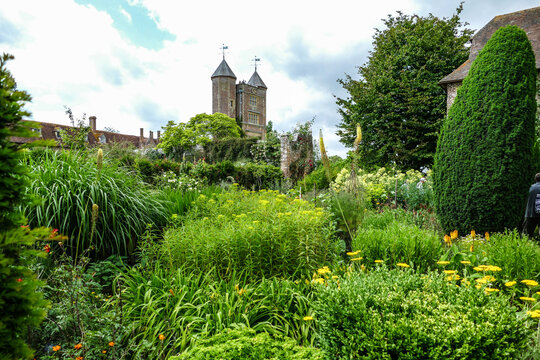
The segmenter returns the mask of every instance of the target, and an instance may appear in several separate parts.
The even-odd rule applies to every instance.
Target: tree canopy
[[[241,130],[237,124],[235,119],[231,118],[224,114],[220,113],[215,113],[210,115],[203,113],[193,117],[186,123],[175,124],[173,121],[169,121],[165,127],[163,127],[164,131],[161,143],[157,146],[163,149],[166,154],[174,154],[179,155],[194,148],[197,145],[205,146],[214,140],[222,140],[230,138],[240,138]]]
[[[338,98],[337,102],[342,119],[337,134],[341,137],[340,142],[351,148],[356,137],[356,127],[359,123],[363,130],[363,140],[359,149],[361,161],[366,165],[385,166],[395,161],[398,167],[404,169],[428,167],[432,164],[439,130],[446,111],[446,92],[437,84],[442,78],[464,62],[468,56],[468,49],[466,45],[472,34],[472,30],[465,28],[459,17],[462,10],[461,4],[451,18],[438,18],[431,14],[426,17],[404,15],[399,11],[397,17],[389,16],[384,21],[386,28],[382,30],[376,29],[373,44],[367,63],[359,67],[358,73],[361,77],[355,81],[350,75],[339,81],[348,93],[348,98]]]
[[[480,233],[498,231],[519,226],[522,220],[529,187],[534,180],[534,172],[532,166],[535,131],[536,103],[535,99],[537,74],[534,53],[525,32],[514,25],[498,29],[479,53],[462,85],[458,90],[456,98],[443,125],[437,149],[433,171],[436,211],[444,230],[449,231],[456,229],[462,233],[474,230]]]

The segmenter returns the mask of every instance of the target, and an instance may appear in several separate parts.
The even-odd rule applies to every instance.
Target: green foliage
[[[257,334],[254,330],[246,328],[235,330],[229,329],[210,338],[201,340],[193,349],[177,357],[171,357],[170,360],[197,360],[210,359],[233,360],[241,359],[250,360],[264,360],[268,359],[283,360],[298,360],[302,359],[317,360],[324,360],[323,353],[319,350],[314,348],[298,346],[293,340],[277,336],[272,336],[266,333],[261,333]]]
[[[24,260],[40,254],[44,256],[44,252],[32,251],[31,247],[37,239],[48,239],[51,231],[43,228],[31,230],[26,226],[9,230],[1,230],[0,235],[0,284],[0,306],[2,313],[0,320],[0,358],[8,360],[27,359],[33,357],[33,352],[26,343],[26,336],[30,327],[38,326],[44,318],[49,304],[38,290],[42,284],[36,279],[36,275],[27,267]]]
[[[257,138],[229,138],[227,139],[213,141],[205,145],[204,148],[205,159],[210,163],[218,163],[224,161],[229,161],[234,162],[238,160],[251,159],[251,148],[256,145],[258,140]]]
[[[264,163],[278,167],[280,166],[281,158],[281,141],[276,130],[273,129],[273,125],[271,121],[269,121],[266,128],[266,135],[264,140],[257,142],[251,149],[251,153],[252,157],[255,162]]]
[[[26,185],[26,168],[19,163],[19,150],[17,146],[10,142],[10,136],[21,137],[30,137],[35,136],[29,127],[38,125],[27,122],[22,122],[22,117],[30,116],[30,113],[23,109],[24,104],[32,99],[30,95],[24,91],[17,90],[17,84],[9,71],[5,68],[7,61],[13,59],[12,55],[4,54],[0,60],[0,229],[6,229],[20,223],[22,219],[15,211],[18,204],[24,201],[29,201],[24,196],[24,189]]]
[[[320,208],[316,208],[308,202],[298,199],[293,200],[284,195],[276,195],[277,192],[263,190],[257,193],[246,191],[233,190],[210,199],[204,196],[200,196],[181,227],[167,229],[160,250],[163,262],[173,268],[183,265],[204,272],[213,269],[226,278],[232,271],[242,271],[252,279],[271,276],[308,275],[321,264],[333,260],[337,250],[335,242],[332,237],[333,229],[329,222],[328,215]]]
[[[312,126],[315,118],[303,124],[299,122],[292,131],[288,133],[289,140],[290,144],[289,157],[290,160],[289,167],[290,178],[295,182],[302,179],[314,169],[315,165],[313,143]]]
[[[349,76],[340,82],[349,94],[349,98],[336,100],[342,117],[338,132],[341,142],[351,148],[356,137],[356,127],[359,123],[363,130],[363,140],[359,148],[360,158],[363,165],[388,166],[395,161],[399,169],[418,169],[431,166],[436,147],[437,135],[446,112],[446,93],[438,84],[439,80],[451,72],[465,61],[469,55],[466,45],[472,35],[472,30],[464,28],[459,18],[462,8],[461,4],[451,18],[438,18],[430,14],[426,17],[404,15],[399,11],[397,17],[389,16],[384,22],[386,29],[376,30],[373,43],[374,48],[370,54],[368,62],[359,68],[360,80],[354,80]]]
[[[301,188],[304,193],[315,189],[319,190],[328,189],[330,185],[328,178],[326,174],[325,169],[321,164],[315,168],[312,172],[305,176],[302,180],[297,183],[296,188]],[[330,159],[331,177],[334,181],[340,171],[349,164],[348,160],[344,160],[338,157],[335,159]]]
[[[75,262],[65,254],[63,246],[57,246],[59,254],[55,254],[55,260],[47,259],[34,265],[46,282],[42,291],[51,305],[47,312],[46,320],[31,332],[32,345],[38,350],[36,356],[40,359],[73,359],[78,356],[90,359],[98,359],[102,357],[104,349],[108,354],[109,358],[122,358],[127,352],[127,348],[120,343],[121,336],[125,330],[121,317],[121,310],[119,304],[120,294],[104,293],[102,289],[111,289],[111,277],[116,277],[110,273],[114,266],[110,260],[101,263],[97,263],[87,269],[89,258],[82,256]],[[99,280],[105,281],[105,286],[100,284]],[[59,350],[53,351],[55,346],[59,346]],[[110,346],[111,341],[114,345]]]
[[[39,325],[45,315],[45,309],[48,304],[37,290],[40,285],[35,276],[25,265],[24,259],[37,255],[30,248],[36,240],[48,237],[50,233],[48,229],[38,229],[30,230],[26,227],[18,227],[23,221],[22,216],[16,211],[16,207],[24,203],[30,204],[24,192],[27,182],[27,169],[20,163],[19,148],[10,141],[10,136],[23,137],[34,136],[30,128],[36,124],[21,121],[23,117],[31,114],[23,109],[25,103],[31,100],[30,95],[23,91],[18,90],[15,80],[5,66],[14,57],[4,53],[0,60],[0,285],[0,306],[2,313],[0,320],[0,359],[30,359],[33,353],[26,343],[25,338],[29,327]]]
[[[86,114],[83,114],[82,118],[76,120],[73,114],[71,108],[65,106],[65,112],[68,116],[70,120],[71,124],[71,128],[63,128],[59,130],[60,134],[61,141],[61,145],[66,148],[74,150],[80,150],[82,151],[88,149],[88,137],[91,129],[86,123]]]
[[[58,228],[61,233],[70,237],[65,245],[68,252],[75,255],[94,245],[97,256],[105,258],[112,254],[127,255],[134,250],[139,236],[143,234],[148,224],[163,226],[168,216],[164,205],[160,203],[153,193],[146,188],[139,178],[105,161],[98,180],[98,171],[94,162],[79,153],[48,150],[38,158],[28,157],[28,162],[34,176],[31,185],[26,191],[44,200],[39,206],[32,207],[25,204],[22,207],[32,226],[47,226]],[[99,210],[92,239],[92,206],[98,204]]]
[[[498,29],[479,53],[461,87],[445,121],[438,143],[434,169],[434,188],[436,195],[436,210],[445,231],[457,229],[461,233],[467,233],[473,229],[480,233],[500,231],[518,226],[522,220],[529,186],[534,176],[532,166],[536,104],[535,99],[537,74],[531,45],[524,31],[513,25]]]
[[[185,152],[193,149],[197,145],[206,145],[210,143],[214,140],[220,140],[230,138],[240,138],[240,129],[235,120],[221,113],[216,113],[209,115],[203,113],[195,116],[190,119],[188,123],[179,123],[177,126],[173,121],[169,121],[167,125],[163,127],[164,131],[158,148],[163,149],[166,155],[178,158],[182,156]]]
[[[124,274],[121,280],[125,290],[123,294],[125,321],[129,322],[131,330],[124,337],[125,346],[136,349],[133,359],[157,359],[178,354],[192,347],[198,339],[217,334],[236,324],[243,324],[258,332],[265,331],[269,333],[293,338],[300,344],[313,346],[314,336],[313,327],[310,322],[303,321],[303,317],[311,313],[310,305],[313,300],[311,286],[304,283],[274,278],[252,283],[240,273],[232,273],[229,280],[217,279],[212,271],[206,272],[193,271],[185,266],[170,272],[160,267],[151,268],[146,271],[134,268]],[[164,335],[164,340],[160,341],[159,334]]]
[[[402,223],[394,220],[383,227],[373,227],[368,225],[360,229],[357,233],[353,243],[353,250],[360,250],[366,264],[373,267],[375,264],[374,260],[382,260],[388,264],[406,263],[412,265],[416,269],[425,271],[436,266],[435,263],[440,258],[443,253],[443,249],[440,236],[436,233],[430,230],[419,229],[416,225]]]
[[[409,270],[387,270],[384,266],[368,273],[354,273],[338,282],[329,282],[327,286],[319,286],[317,300],[314,304],[320,347],[327,352],[328,358],[369,359],[509,359],[518,357],[532,339],[532,321],[516,314],[516,308],[508,305],[508,298],[503,295],[490,295],[472,286],[457,286],[438,274],[430,273],[426,275],[416,274]]]

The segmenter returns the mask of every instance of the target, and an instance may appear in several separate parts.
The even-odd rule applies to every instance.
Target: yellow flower
[[[53,346],[52,350],[55,352],[59,351],[61,348],[61,346],[59,345],[55,345],[57,346]]]
[[[448,246],[452,245],[451,237],[448,235],[444,235],[444,242],[448,245],[450,245]]]
[[[376,260],[373,262],[378,263],[382,263],[385,261],[381,260]]]
[[[350,259],[352,261],[358,261],[363,259],[363,257],[359,257]]]
[[[451,232],[450,235],[451,239],[453,240],[457,239],[458,235],[458,232],[459,231],[455,230]]]
[[[469,261],[461,261],[461,264],[468,265],[472,263]]]
[[[490,234],[487,232],[485,232],[485,240],[488,241],[490,240]]]
[[[522,280],[521,283],[522,283],[529,286],[537,286],[538,284],[539,283],[533,280]]]
[[[473,230],[475,229],[471,230],[471,234],[470,234],[472,238],[475,238],[476,234],[475,230]]]
[[[165,339],[165,335],[163,334],[159,334],[158,338],[159,338],[160,341],[164,341]]]
[[[362,251],[358,250],[354,252],[347,252],[347,255],[350,256],[354,256],[360,253]]]
[[[444,270],[444,273],[448,275],[456,274],[457,272],[457,270]]]
[[[500,290],[495,288],[485,288],[486,293],[497,292],[501,291]]]
[[[520,297],[520,299],[524,301],[535,302],[536,300],[535,298],[529,297]]]
[[[437,264],[440,265],[447,265],[451,263],[448,261],[438,261]]]
[[[324,284],[324,279],[322,278],[316,278],[318,279],[314,279],[313,282],[320,284]]]
[[[540,318],[540,310],[536,310],[532,311],[527,311],[527,314],[533,318]]]
[[[504,284],[506,287],[511,287],[513,286],[518,282],[514,281],[509,281]]]
[[[327,267],[329,266],[324,266],[324,267],[317,270],[317,273],[321,275],[331,272],[331,270]]]
[[[115,343],[111,341],[111,342],[108,343],[109,346],[112,347],[116,344]]]
[[[333,279],[335,280],[339,278],[339,276],[335,275],[333,275],[332,278]]]
[[[454,274],[449,276],[445,279],[448,281],[456,281],[461,279],[460,275]]]
[[[486,271],[489,271],[498,272],[503,270],[501,268],[497,266],[490,265],[488,266]]]
[[[306,321],[312,321],[313,319],[313,317],[311,316],[307,316],[303,317],[303,320]]]
[[[400,267],[407,268],[408,268],[411,266],[405,263],[397,263],[396,265]]]
[[[479,284],[483,284],[487,283],[487,280],[484,278],[480,278],[482,279],[476,279],[476,282]]]
[[[496,277],[495,279],[494,277],[490,275],[487,275],[482,278],[489,282],[491,282],[496,281]]]

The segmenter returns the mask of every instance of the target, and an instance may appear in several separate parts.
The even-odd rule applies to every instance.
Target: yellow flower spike
[[[475,230],[473,229],[470,234],[473,239],[475,238],[476,234]]]
[[[536,300],[535,298],[529,297],[520,297],[520,300],[531,302],[535,302]]]
[[[472,263],[469,261],[461,261],[461,264],[465,265],[469,265]]]
[[[397,263],[396,265],[403,268],[410,268],[410,265],[409,265],[405,263]]]
[[[374,260],[375,263],[382,263],[385,261],[381,260]]]
[[[518,282],[514,281],[509,281],[504,284],[506,287],[511,287],[513,286]]]
[[[357,151],[357,149],[362,139],[362,134],[361,127],[358,123],[356,130],[357,130],[357,136],[354,142],[354,147]]]
[[[538,282],[534,280],[523,280],[520,282],[528,286],[537,286],[538,284]]]
[[[447,265],[451,263],[448,261],[438,261],[437,264],[440,265]]]
[[[307,316],[303,317],[303,320],[306,321],[312,321],[313,319],[313,317],[311,316]]]
[[[474,252],[474,244],[471,244],[469,250],[470,252]]]

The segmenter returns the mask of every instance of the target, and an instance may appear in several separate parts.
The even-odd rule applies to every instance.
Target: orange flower
[[[450,235],[452,240],[454,240],[458,238],[458,232],[459,231],[455,230],[451,232]]]
[[[447,245],[451,246],[452,244],[451,237],[449,235],[445,235],[444,237],[444,241]]]
[[[81,356],[79,356],[75,358],[77,359],[75,360],[81,360],[85,359]]]
[[[160,333],[158,337],[160,341],[164,341],[165,339],[165,335],[161,334]]]
[[[471,230],[471,237],[474,238],[475,238],[476,234],[475,230],[473,230],[475,229]]]
[[[111,342],[108,343],[109,346],[112,347],[116,344],[115,343],[111,341]]]
[[[76,348],[77,350],[82,348],[82,344],[80,343],[79,343],[74,346],[75,350]]]
[[[490,240],[490,237],[489,232],[485,232],[485,240],[488,241]]]
[[[52,350],[55,352],[56,352],[61,349],[61,346],[59,345],[55,345],[57,346],[53,346]]]
[[[102,350],[102,353],[105,354],[108,352],[106,350]]]

